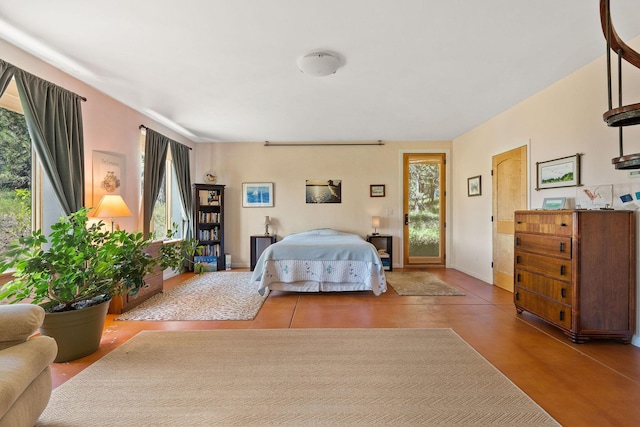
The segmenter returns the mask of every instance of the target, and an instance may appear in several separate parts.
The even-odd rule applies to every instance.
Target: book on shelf
[[[206,245],[200,246],[200,256],[208,257],[213,256],[217,257],[221,256],[220,249],[220,245],[218,244],[214,244],[212,245]]]
[[[215,226],[212,230],[208,229],[198,231],[198,240],[203,241],[219,240],[220,235],[219,228]]]
[[[200,223],[219,223],[220,221],[221,214],[217,212],[201,212],[203,211],[199,212],[198,221]]]

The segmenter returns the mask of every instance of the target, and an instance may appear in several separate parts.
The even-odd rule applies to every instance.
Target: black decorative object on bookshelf
[[[225,270],[224,241],[224,185],[198,184],[193,184],[194,211],[194,237],[198,239],[201,250],[200,256],[194,258],[194,262],[208,263],[210,267],[215,262],[216,269],[210,268],[209,271],[221,270]]]

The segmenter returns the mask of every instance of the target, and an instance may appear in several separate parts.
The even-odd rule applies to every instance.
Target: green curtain
[[[3,94],[10,82],[16,71],[16,68],[12,65],[0,59],[0,96]]]
[[[143,233],[146,238],[151,236],[150,230],[154,207],[165,175],[167,150],[170,140],[166,137],[148,128],[146,130],[145,147],[143,197]]]
[[[189,147],[172,140],[170,143],[171,152],[176,173],[180,197],[186,226],[184,229],[184,238],[189,238],[193,237],[192,217],[193,207],[193,199],[191,195],[191,186],[189,152],[191,151]]]
[[[25,118],[32,142],[44,170],[64,212],[68,215],[77,211],[84,206],[84,155],[83,130],[81,104],[82,100],[80,96],[30,74],[1,60],[0,65],[0,86],[4,92],[12,73],[15,78]]]

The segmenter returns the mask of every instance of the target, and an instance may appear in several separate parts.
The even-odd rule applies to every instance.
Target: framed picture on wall
[[[262,183],[242,183],[242,207],[274,207],[274,184],[269,182],[264,182]]]
[[[370,185],[370,197],[385,197],[385,185],[378,184],[376,185]]]
[[[536,190],[551,188],[563,187],[580,186],[580,154],[578,154],[552,160],[536,163],[537,181]]]
[[[307,179],[305,182],[305,196],[307,205],[308,204],[341,203],[341,199],[342,179]]]
[[[480,196],[481,194],[481,177],[480,175],[468,178],[468,196]]]
[[[125,156],[115,153],[97,151],[93,151],[92,165],[93,187],[93,202],[92,207],[97,206],[103,196],[107,194],[124,195],[125,173]]]

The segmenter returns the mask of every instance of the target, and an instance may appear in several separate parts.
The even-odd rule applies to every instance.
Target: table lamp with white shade
[[[115,218],[120,217],[128,217],[132,215],[129,209],[123,199],[120,195],[104,195],[96,207],[91,213],[91,216],[98,218],[109,218],[111,221],[111,231],[114,231]]]
[[[378,216],[372,216],[372,226],[374,229],[374,233],[373,231],[372,235],[379,235],[379,234],[376,229],[380,227],[380,217]]]

